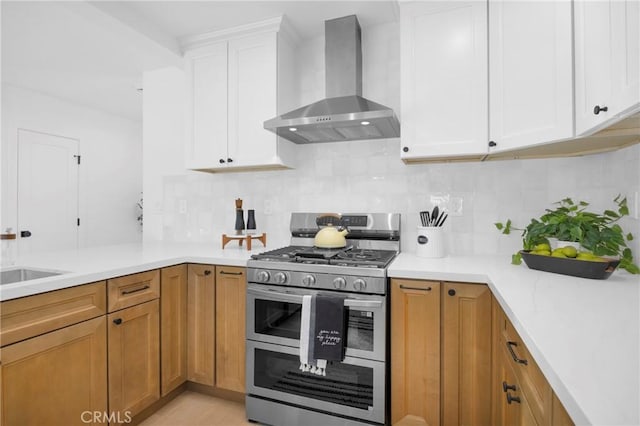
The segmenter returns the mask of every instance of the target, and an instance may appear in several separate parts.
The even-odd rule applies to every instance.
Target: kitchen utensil
[[[429,212],[426,211],[422,211],[418,214],[420,214],[420,218],[421,220],[422,226],[428,226],[429,218]]]
[[[442,227],[445,221],[448,216],[448,213],[445,213],[443,210],[440,215],[436,224],[437,227]]]
[[[431,214],[431,226],[435,226],[436,221],[439,215],[439,207],[436,205],[433,209],[432,213]]]
[[[319,248],[341,248],[346,246],[346,239],[345,237],[349,231],[345,226],[343,230],[339,230],[333,225],[337,225],[341,223],[341,216],[334,214],[328,214],[317,217],[316,222],[317,226],[325,226],[316,233],[314,240],[314,245]]]

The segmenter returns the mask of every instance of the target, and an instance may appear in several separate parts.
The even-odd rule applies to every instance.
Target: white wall
[[[521,247],[520,235],[502,236],[492,224],[509,218],[524,228],[532,217],[538,217],[554,202],[566,197],[572,197],[592,203],[595,210],[614,207],[611,201],[619,192],[632,198],[640,189],[640,145],[615,152],[583,157],[543,160],[521,160],[473,163],[406,165],[399,160],[400,140],[393,139],[304,145],[297,146],[299,168],[295,170],[221,174],[193,173],[176,173],[164,179],[162,238],[171,241],[199,241],[219,245],[220,234],[232,232],[235,217],[234,200],[242,197],[245,209],[254,209],[259,230],[268,232],[270,249],[289,244],[289,216],[292,211],[383,212],[391,211],[402,213],[403,251],[414,251],[419,211],[431,207],[431,196],[448,195],[463,198],[463,216],[448,218],[446,225],[449,252],[457,255],[509,253]],[[397,23],[363,29],[363,96],[394,108],[399,116],[399,32]],[[300,80],[300,106],[324,97],[324,52],[323,37],[306,42],[298,47]],[[626,231],[637,235],[632,247],[640,257],[640,220],[628,219],[622,224]],[[189,207],[186,212],[180,209],[180,203]],[[269,205],[273,213],[264,214]]]
[[[8,227],[18,230],[16,201],[17,181],[17,128],[26,129],[78,139],[82,158],[79,177],[80,243],[81,247],[141,241],[141,228],[136,219],[138,212],[136,206],[142,191],[142,172],[141,127],[139,123],[25,89],[3,84],[2,89],[2,217],[1,229]]]
[[[145,204],[143,237],[145,241],[157,241],[163,239],[164,186],[164,176],[185,175],[184,160],[184,71],[174,67],[144,72],[143,81],[144,96],[143,101],[143,188]]]

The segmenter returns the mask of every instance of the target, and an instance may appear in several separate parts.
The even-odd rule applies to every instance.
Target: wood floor
[[[245,415],[245,407],[243,403],[226,400],[190,391],[185,391],[140,424],[140,426],[243,426],[247,425],[256,426],[256,424],[247,421]]]

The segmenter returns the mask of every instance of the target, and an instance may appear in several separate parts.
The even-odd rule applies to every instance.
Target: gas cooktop
[[[390,250],[362,249],[349,246],[342,248],[332,248],[328,249],[324,248],[300,246],[288,246],[282,248],[252,255],[251,258],[255,260],[274,262],[299,263],[313,265],[327,265],[346,266],[370,268],[385,268],[393,259],[398,252]]]

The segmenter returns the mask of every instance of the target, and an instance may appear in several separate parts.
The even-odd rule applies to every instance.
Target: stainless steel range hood
[[[292,111],[264,122],[264,128],[271,131],[284,138],[298,144],[399,137],[401,132],[399,122],[392,109],[362,97],[362,69],[361,30],[356,15],[325,21],[325,76],[326,86],[325,90],[327,98]]]

